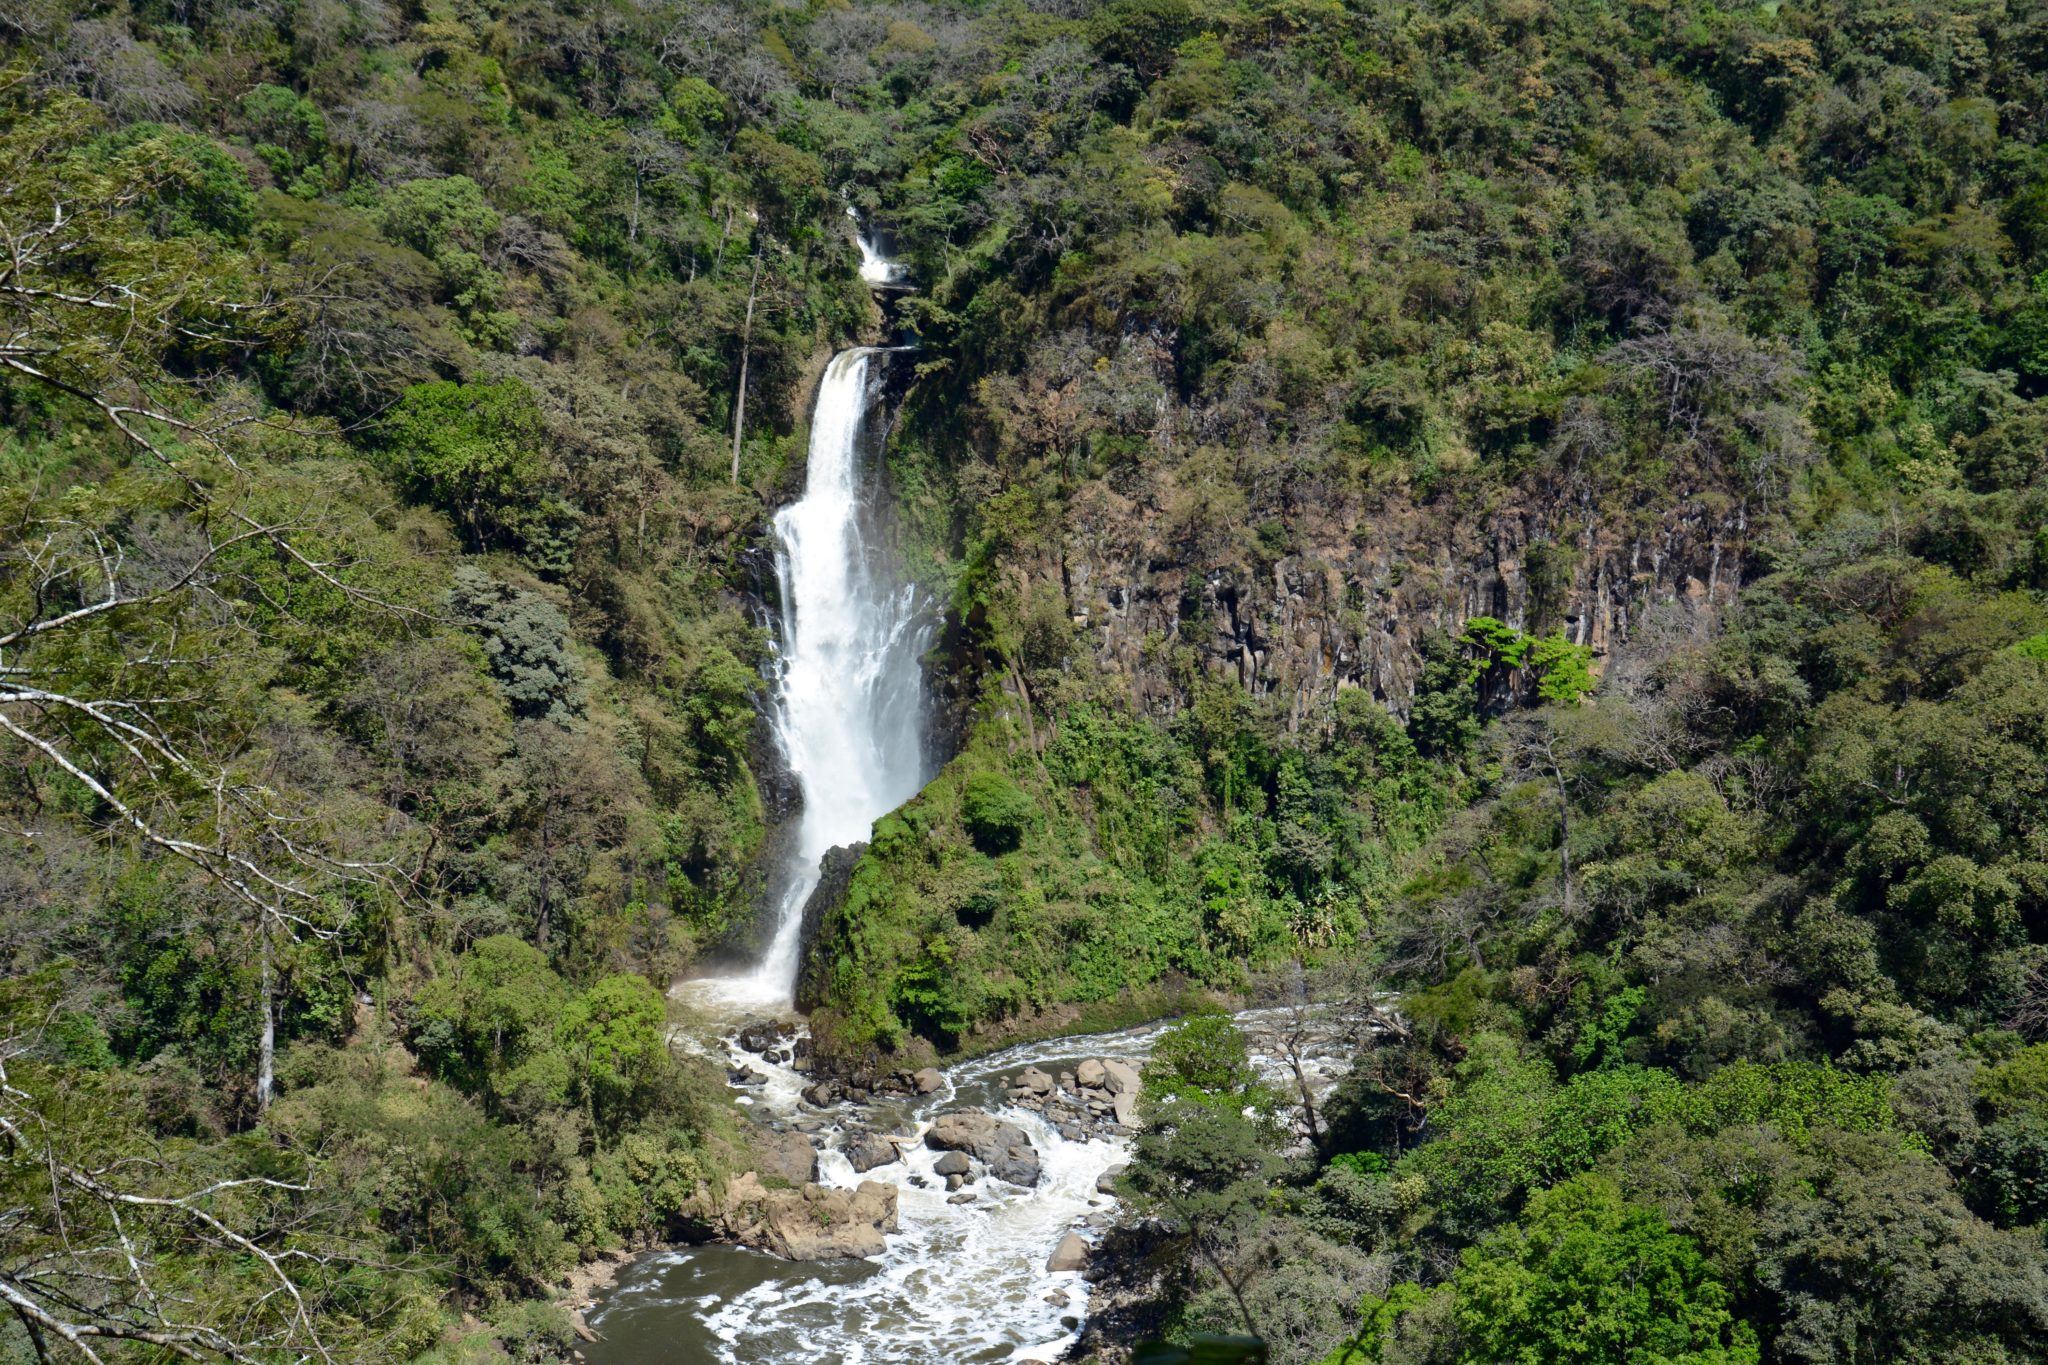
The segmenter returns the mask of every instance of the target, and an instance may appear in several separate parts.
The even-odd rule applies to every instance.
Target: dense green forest
[[[764,855],[786,810],[764,700],[767,515],[800,484],[808,398],[830,352],[881,332],[846,213],[883,225],[918,283],[885,464],[898,550],[944,619],[927,664],[950,738],[938,778],[877,830],[808,950],[802,991],[822,1054],[849,1067],[914,1065],[1020,1036],[1194,1009],[1159,1059],[1087,1354],[1118,1361],[1138,1339],[1253,1333],[1278,1362],[2016,1362],[2048,1356],[2048,7],[2025,0],[1853,3],[1542,0],[810,0],[15,0],[0,12],[0,1314],[0,1360],[557,1360],[574,1344],[550,1289],[579,1259],[679,1235],[749,1142],[720,1073],[666,1044],[670,980],[756,948]],[[1330,1001],[1357,1019],[1357,1063],[1327,1103],[1296,1116],[1205,1000]]]

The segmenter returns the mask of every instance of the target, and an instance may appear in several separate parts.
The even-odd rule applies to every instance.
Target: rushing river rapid
[[[603,1340],[584,1349],[593,1365],[722,1362],[726,1365],[974,1365],[979,1362],[1055,1360],[1079,1332],[1088,1293],[1078,1272],[1048,1272],[1045,1263],[1062,1237],[1091,1219],[1105,1220],[1114,1202],[1096,1189],[1098,1179],[1129,1156],[1121,1140],[1067,1141],[1037,1113],[1004,1104],[1004,1080],[1030,1064],[1058,1073],[1088,1058],[1143,1059],[1160,1027],[1115,1034],[1053,1040],[1014,1048],[949,1068],[942,1089],[918,1100],[875,1100],[857,1111],[861,1127],[921,1136],[934,1116],[960,1108],[984,1109],[1025,1129],[1042,1160],[1040,1183],[1029,1190],[986,1177],[969,1186],[974,1202],[954,1205],[933,1166],[941,1154],[916,1141],[905,1145],[903,1159],[857,1175],[842,1153],[829,1149],[840,1125],[857,1117],[847,1105],[820,1116],[821,1184],[850,1188],[865,1179],[897,1185],[900,1226],[880,1259],[800,1264],[728,1245],[687,1248],[644,1256],[627,1269],[588,1320]],[[801,1075],[749,1055],[744,1062],[770,1078],[746,1097],[763,1118],[799,1115]]]

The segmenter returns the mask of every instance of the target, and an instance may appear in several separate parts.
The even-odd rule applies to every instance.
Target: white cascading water
[[[866,840],[876,819],[914,796],[928,776],[924,746],[921,655],[929,630],[910,587],[898,583],[865,542],[862,473],[865,437],[879,398],[875,359],[887,350],[857,346],[833,356],[819,385],[812,422],[805,495],[775,516],[781,619],[774,721],[780,745],[804,797],[799,827],[779,877],[774,934],[759,964],[749,975],[694,982],[691,993],[706,1004],[762,1009],[787,1008],[794,999],[804,907],[819,880],[821,859],[832,848]],[[883,283],[896,270],[860,238],[864,279],[873,260]]]
[[[1077,1340],[1089,1306],[1083,1273],[1047,1269],[1047,1256],[1067,1231],[1103,1226],[1116,1202],[1097,1190],[1098,1178],[1131,1156],[1123,1139],[1070,1142],[1038,1113],[1005,1102],[1007,1081],[1028,1064],[1057,1074],[1092,1056],[1142,1062],[1168,1025],[1154,1024],[1115,1033],[1026,1044],[946,1068],[944,1087],[927,1098],[820,1112],[799,1101],[804,1075],[741,1050],[730,1038],[699,1043],[718,1061],[752,1068],[766,1079],[741,1100],[765,1119],[810,1130],[821,1149],[820,1183],[849,1188],[866,1178],[898,1186],[900,1228],[876,1260],[797,1264],[732,1246],[708,1246],[659,1252],[636,1261],[589,1320],[604,1341],[584,1347],[593,1365],[977,1365],[1057,1361]],[[934,1117],[963,1107],[991,1111],[1024,1129],[1042,1158],[1042,1181],[1030,1190],[985,1178],[970,1186],[972,1202],[955,1205],[933,1168],[939,1154],[918,1141]],[[1239,1015],[1264,1078],[1285,1094],[1295,1082],[1277,1039],[1300,1025],[1292,1010],[1248,1010]],[[902,1159],[857,1175],[843,1153],[829,1149],[849,1127],[906,1134]],[[1320,1047],[1304,1062],[1319,1092],[1344,1070],[1349,1053]]]
[[[732,1365],[947,1365],[1054,1360],[1075,1341],[1088,1307],[1081,1274],[1047,1270],[1047,1256],[1066,1231],[1105,1220],[1113,1201],[1096,1188],[1100,1175],[1129,1156],[1123,1140],[1070,1141],[1040,1114],[1007,1104],[1004,1079],[1029,1062],[1063,1070],[1092,1055],[1141,1060],[1161,1030],[1155,1026],[1102,1037],[1041,1042],[949,1067],[941,1091],[922,1099],[820,1111],[800,1099],[805,1073],[739,1049],[733,1030],[747,1017],[788,1011],[798,968],[803,913],[829,849],[869,838],[873,821],[913,796],[927,778],[920,657],[929,627],[910,592],[864,542],[862,480],[866,430],[877,405],[876,348],[854,348],[834,356],[820,384],[812,426],[806,495],[775,517],[782,608],[774,723],[786,758],[802,789],[805,807],[782,874],[774,936],[758,968],[744,976],[687,982],[678,992],[724,1023],[720,1032],[679,1039],[730,1066],[753,1071],[755,1083],[739,1100],[768,1124],[808,1132],[820,1148],[820,1183],[849,1187],[865,1177],[898,1186],[900,1226],[881,1258],[806,1265],[727,1245],[680,1249],[643,1257],[591,1316],[602,1338],[585,1349],[593,1365],[654,1365],[683,1360]],[[1042,1159],[1042,1180],[1029,1190],[986,1178],[971,1187],[971,1202],[955,1204],[933,1167],[939,1155],[917,1140],[936,1115],[966,1106],[997,1112],[1026,1130]],[[837,1146],[851,1128],[898,1132],[910,1139],[898,1160],[858,1176]],[[901,271],[863,238],[861,274],[877,290],[901,287]]]

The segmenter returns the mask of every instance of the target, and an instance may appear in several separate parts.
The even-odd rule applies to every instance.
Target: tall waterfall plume
[[[882,551],[863,534],[869,511],[862,473],[871,421],[880,404],[880,348],[856,347],[834,355],[820,383],[812,422],[806,494],[774,517],[782,612],[773,721],[777,738],[804,797],[800,824],[777,882],[775,932],[759,965],[747,976],[703,983],[714,998],[733,1005],[780,1008],[793,1001],[804,907],[819,880],[821,859],[833,847],[866,840],[876,819],[914,796],[927,778],[921,657],[930,630],[911,587],[898,581]],[[881,282],[895,269],[862,238],[863,275]]]

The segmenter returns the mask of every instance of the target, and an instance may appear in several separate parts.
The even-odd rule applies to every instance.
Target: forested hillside
[[[1197,1010],[1161,1060],[1080,1356],[1120,1361],[1141,1338],[1253,1333],[1279,1362],[2030,1361],[2048,1357],[2048,7],[2021,0],[1733,5],[1572,0],[987,0],[971,2],[17,0],[0,13],[0,1292],[0,1360],[556,1360],[574,1343],[549,1291],[579,1259],[689,1233],[752,1139],[719,1074],[667,1042],[669,981],[756,949],[764,875],[791,801],[761,710],[772,670],[768,515],[800,484],[809,397],[832,350],[882,333],[847,217],[881,226],[910,271],[884,466],[898,552],[932,604],[943,767],[816,903],[801,992],[826,1064],[887,1069],[1089,1023]],[[1299,1115],[1255,1080],[1208,998],[1336,1001],[1358,1019],[1356,1066],[1328,1103]]]

